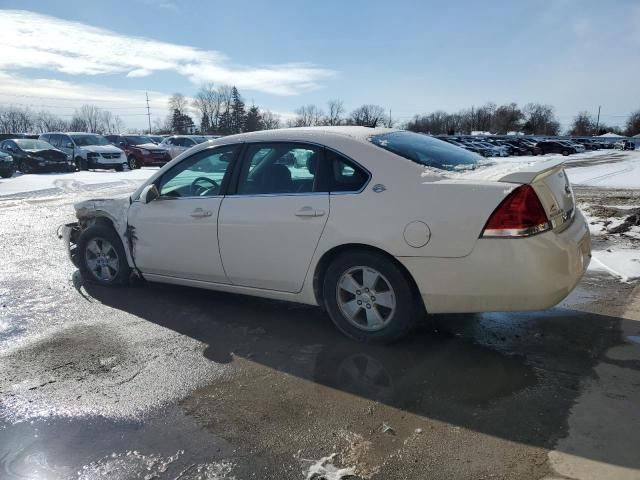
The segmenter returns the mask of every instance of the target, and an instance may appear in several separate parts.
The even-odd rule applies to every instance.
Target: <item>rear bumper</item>
[[[464,258],[401,257],[397,258],[413,276],[423,298],[427,311],[431,313],[468,313],[477,312],[538,310],[552,307],[565,298],[575,287],[588,267],[591,256],[591,242],[588,227],[582,215],[578,210],[571,225],[561,232],[550,231],[533,237],[516,239],[496,238],[479,239],[472,252]]]

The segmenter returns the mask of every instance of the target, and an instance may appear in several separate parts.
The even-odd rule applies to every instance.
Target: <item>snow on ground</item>
[[[0,197],[50,189],[69,190],[80,190],[85,185],[107,184],[114,183],[131,183],[133,188],[157,171],[156,167],[150,167],[131,171],[127,170],[120,172],[102,170],[65,173],[30,174],[23,175],[16,172],[13,177],[6,179],[0,179]]]
[[[619,278],[623,281],[627,282],[640,279],[640,251],[637,249],[627,249],[613,250],[612,249],[605,251],[592,251],[592,260],[589,266],[589,270],[605,271]]]
[[[614,188],[640,188],[640,151],[633,151],[631,152],[626,152],[625,159],[618,162],[577,167],[567,169],[567,174],[571,182],[578,185],[600,186]]]

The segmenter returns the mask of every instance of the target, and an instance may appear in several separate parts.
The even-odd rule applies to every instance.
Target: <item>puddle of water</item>
[[[48,419],[14,424],[0,424],[0,478],[7,480],[31,478],[54,480],[73,478],[88,480],[108,478],[113,480],[144,479],[190,479],[201,478],[207,480],[233,479],[233,465],[228,459],[232,454],[233,450],[226,441],[207,431],[202,430],[194,421],[175,408],[155,418],[139,422],[114,421],[103,418]]]

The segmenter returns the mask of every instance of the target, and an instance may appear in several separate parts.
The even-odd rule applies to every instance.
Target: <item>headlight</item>
[[[146,155],[152,154],[151,153],[149,150],[145,149],[140,149],[141,154]]]
[[[88,154],[87,152],[87,157],[98,157],[99,155],[99,153],[95,152],[89,152]]]

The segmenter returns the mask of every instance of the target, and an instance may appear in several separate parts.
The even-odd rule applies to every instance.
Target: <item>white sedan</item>
[[[590,260],[590,235],[584,218],[578,209],[561,161],[552,160],[496,174],[477,155],[434,138],[401,130],[358,127],[318,127],[265,131],[229,136],[196,146],[167,164],[128,198],[85,201],[75,206],[78,220],[64,229],[72,258],[86,280],[105,285],[124,284],[133,275],[152,281],[245,294],[322,306],[340,330],[351,337],[365,342],[391,342],[406,334],[425,312],[435,313],[502,311],[545,309],[558,303],[577,285]]]

